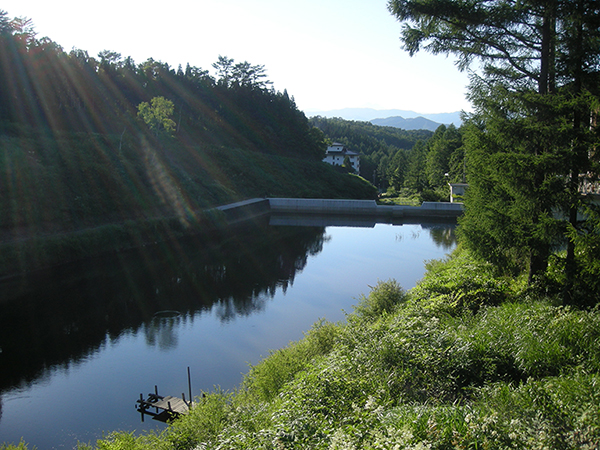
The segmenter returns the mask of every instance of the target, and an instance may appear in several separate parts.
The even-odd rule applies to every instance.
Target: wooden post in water
[[[143,395],[144,394],[140,393],[140,408],[139,410],[141,414],[141,420],[142,424],[144,422],[144,418],[143,399]]]
[[[189,399],[190,403],[189,405],[191,408],[192,400],[193,402],[191,383],[190,368],[188,365],[187,369],[188,379],[188,387]],[[184,397],[184,401],[185,403],[185,399]]]
[[[159,396],[158,395],[158,390],[157,385],[153,386],[155,387],[155,394],[156,398],[155,401],[157,401]],[[158,408],[155,408],[155,413],[159,414],[158,413]]]

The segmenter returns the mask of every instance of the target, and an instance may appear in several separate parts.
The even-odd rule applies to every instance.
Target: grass
[[[418,193],[412,192],[411,190],[407,189],[396,190],[390,187],[386,192],[381,194],[378,199],[378,204],[385,205],[417,206],[421,205],[422,201]]]
[[[421,202],[418,198],[410,197],[380,197],[378,200],[378,204],[385,205],[413,206],[420,206]]]
[[[419,195],[399,196],[388,196],[388,194],[383,194],[385,195],[380,196],[378,200],[378,204],[385,205],[415,206],[420,206],[422,202],[418,196]]]
[[[449,192],[447,192],[447,187],[443,186],[435,190],[427,189],[418,193],[408,188],[404,188],[397,190],[391,187],[384,193],[379,196],[378,203],[382,205],[420,206],[424,202],[445,202],[449,201]]]
[[[204,230],[204,222],[219,221],[200,213],[212,207],[254,197],[374,198],[376,189],[361,177],[339,173],[331,166],[320,161],[264,154],[255,151],[204,144],[184,145],[177,142],[149,143],[145,141],[129,140],[121,146],[118,136],[104,136],[80,133],[64,133],[57,137],[39,132],[30,136],[13,137],[0,135],[0,172],[8,175],[0,178],[0,262],[0,275],[22,272],[91,256],[101,252],[118,250],[138,244],[179,236],[190,230],[196,233]]]
[[[377,449],[593,449],[600,447],[600,309],[583,310],[555,305],[550,299],[532,299],[520,280],[495,279],[487,265],[474,261],[467,252],[459,252],[447,261],[428,263],[428,274],[418,286],[407,293],[393,280],[379,283],[368,295],[361,296],[354,312],[342,323],[318,322],[301,340],[275,352],[251,369],[236,392],[207,392],[190,414],[174,423],[162,433],[136,436],[118,432],[81,449]]]
[[[191,232],[206,232],[214,229],[223,223],[225,217],[218,211],[213,210],[205,212],[199,212],[182,217],[158,218],[135,221],[131,220],[112,224],[103,224],[74,231],[42,235],[0,243],[0,275],[13,275],[27,272],[39,268],[67,262],[108,252],[117,252],[161,241],[180,238]]]

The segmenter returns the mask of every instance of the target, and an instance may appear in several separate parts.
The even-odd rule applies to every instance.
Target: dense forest
[[[213,64],[217,74],[214,78],[206,70],[188,65],[175,69],[151,58],[139,64],[112,51],[101,51],[96,59],[83,50],[75,49],[67,52],[48,38],[37,39],[31,19],[18,18],[10,20],[5,12],[0,12],[0,82],[3,88],[0,94],[0,125],[5,134],[15,134],[26,127],[54,132],[77,132],[115,134],[124,139],[137,139],[141,131],[138,110],[139,105],[158,97],[168,99],[172,123],[167,128],[180,141],[243,147],[267,153],[314,159],[320,159],[323,150],[320,135],[314,135],[305,117],[285,91],[281,93],[271,89],[264,67],[246,62],[236,63],[231,58],[221,57]]]
[[[351,198],[375,198],[375,188],[358,176],[338,172],[321,161],[326,147],[322,132],[312,126],[287,93],[274,91],[263,67],[221,56],[213,65],[215,75],[195,66],[173,68],[153,58],[139,64],[113,51],[101,51],[96,59],[78,48],[67,52],[48,38],[37,38],[31,19],[10,18],[0,10],[0,205],[0,265],[18,269],[72,258],[88,249],[126,245],[113,235],[118,230],[126,242],[128,236],[137,242],[156,239],[156,233],[172,236],[174,229],[181,230],[206,220],[201,211],[214,206],[247,198],[272,196]],[[84,230],[94,231],[97,235],[77,240]],[[98,235],[99,226],[105,227],[106,233]]]
[[[421,200],[432,201],[449,201],[448,182],[464,182],[465,176],[464,154],[462,129],[458,129],[453,125],[440,125],[435,132],[424,130],[404,130],[392,127],[375,126],[369,122],[349,121],[339,118],[325,118],[318,116],[309,119],[310,123],[322,131],[329,142],[340,142],[350,150],[361,154],[361,176],[375,184],[381,192],[389,192],[393,195],[403,192],[407,194],[418,194]]]

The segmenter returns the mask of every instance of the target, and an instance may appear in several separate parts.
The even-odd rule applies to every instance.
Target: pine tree
[[[567,226],[578,231],[577,212],[585,201],[579,193],[579,174],[593,171],[594,151],[598,135],[590,125],[590,117],[598,100],[599,44],[598,3],[586,0],[570,1],[563,0],[510,2],[504,1],[390,0],[389,10],[403,22],[402,41],[411,55],[423,48],[430,52],[456,55],[459,68],[467,70],[476,59],[479,63],[477,74],[472,72],[468,95],[476,111],[471,117],[466,140],[468,181],[470,185],[466,201],[467,211],[460,228],[466,245],[501,269],[527,270],[530,282],[545,272],[553,246],[566,236]],[[576,273],[574,241],[569,238],[566,267],[565,299],[569,294]]]

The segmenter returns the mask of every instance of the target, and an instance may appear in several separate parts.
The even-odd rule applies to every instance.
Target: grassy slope
[[[435,449],[468,448],[595,449],[600,445],[600,347],[600,310],[585,311],[555,306],[550,299],[533,298],[519,282],[495,279],[488,268],[462,253],[448,262],[431,262],[425,279],[407,294],[394,281],[382,282],[366,297],[362,297],[345,324],[317,323],[302,340],[275,352],[250,370],[239,390],[233,393],[210,392],[188,416],[174,423],[163,433],[138,436],[116,432],[89,449],[213,449],[222,448],[257,449],[306,448],[353,449]]]
[[[218,218],[205,216],[200,212],[207,208],[248,198],[270,196],[332,198],[375,198],[375,188],[358,177],[340,173],[323,162],[271,155],[214,145],[189,144],[175,141],[152,142],[142,138],[138,140],[129,137],[122,142],[119,136],[88,134],[71,134],[49,135],[39,133],[24,137],[0,136],[0,174],[0,216],[0,274],[5,274],[7,267],[14,271],[26,271],[37,267],[88,256],[96,252],[117,250],[149,241],[199,230],[205,225],[212,226]]]

